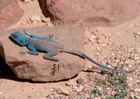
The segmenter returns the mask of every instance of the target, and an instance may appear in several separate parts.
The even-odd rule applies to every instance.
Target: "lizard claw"
[[[59,71],[60,59],[55,65],[54,63],[52,70],[51,68],[52,72],[51,71],[50,75],[54,76],[55,73],[58,69]]]
[[[57,39],[57,34],[55,34],[55,37],[53,34],[48,36],[51,38]]]
[[[49,37],[58,43],[59,42],[57,38],[57,34],[56,33],[54,37],[53,33],[52,35],[49,35]]]
[[[25,55],[26,53],[26,51],[21,51],[19,52],[21,55]]]
[[[24,33],[29,36],[31,35],[28,31],[24,30]]]

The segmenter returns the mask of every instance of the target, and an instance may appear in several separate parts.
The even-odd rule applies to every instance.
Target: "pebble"
[[[89,41],[92,41],[90,42],[96,41],[94,40],[98,38],[97,37],[93,35],[89,37]]]
[[[80,78],[76,80],[77,84],[84,84],[84,79]]]
[[[36,16],[33,16],[30,18],[31,22],[36,22],[34,21],[38,22],[42,20],[41,19],[39,16],[35,15]]]
[[[137,33],[135,34],[139,36],[140,36],[140,32],[139,32]]]
[[[105,38],[99,38],[97,41],[98,44],[106,44],[106,42]]]
[[[81,92],[83,90],[84,86],[82,85],[81,84],[79,88],[78,86],[77,92]]]
[[[70,80],[64,84],[67,86],[71,86],[75,84],[73,80]]]
[[[0,92],[0,96],[1,95],[4,93]]]
[[[51,21],[50,18],[43,18],[42,21],[44,24],[45,22],[48,27],[53,27],[54,26]]]
[[[59,94],[62,94],[67,96],[68,94],[69,96],[69,92],[67,91],[65,90],[67,89],[59,88],[57,90],[56,88],[56,92]]]
[[[138,53],[140,53],[140,48],[138,48]]]
[[[25,3],[29,3],[30,1],[34,1],[32,0],[20,0]]]

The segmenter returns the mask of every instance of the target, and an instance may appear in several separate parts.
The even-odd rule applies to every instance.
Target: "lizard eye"
[[[17,38],[19,36],[16,35],[12,35],[15,37],[13,38]]]
[[[23,43],[23,41],[19,41],[22,43]]]

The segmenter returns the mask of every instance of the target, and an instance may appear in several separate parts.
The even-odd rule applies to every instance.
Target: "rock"
[[[56,91],[58,94],[69,95],[69,93],[66,89],[62,88],[58,88],[57,90],[56,88]]]
[[[62,24],[60,25],[78,24],[98,26],[101,25],[107,26],[108,25],[112,25],[124,22],[124,21],[136,18],[137,17],[140,15],[140,8],[139,3],[140,5],[140,0],[39,0],[40,5],[43,12],[45,16],[50,17],[51,17],[52,21],[55,25]],[[133,8],[132,6],[133,4]]]
[[[17,0],[0,0],[0,31],[3,30],[13,24],[19,21],[23,15],[23,11],[19,6]]]
[[[62,63],[58,71],[56,71],[54,76],[53,76],[49,74],[53,71],[51,69],[56,62],[54,61],[47,60],[43,59],[43,57],[44,53],[41,53],[37,56],[28,54],[24,55],[19,54],[20,51],[23,50],[27,50],[27,48],[25,47],[21,47],[12,42],[8,37],[10,36],[10,34],[16,31],[21,31],[22,33],[24,29],[13,29],[11,30],[5,31],[0,33],[0,54],[6,62],[10,67],[17,77],[23,79],[29,79],[33,81],[45,82],[52,81],[58,81],[71,78],[83,70],[85,63],[84,59],[78,56],[67,53],[60,53],[56,56],[55,57],[62,59]],[[56,34],[58,39],[59,39],[59,43],[72,47],[83,52],[83,42],[84,36],[82,35],[84,31],[84,29],[80,27],[73,26],[67,27],[69,26],[56,26],[58,27],[49,28],[41,27],[29,29],[25,29],[26,30],[33,34],[38,35],[42,37],[46,37],[53,34]]]
[[[108,41],[104,38],[99,38],[97,41],[98,44],[106,44],[107,42]]]
[[[54,26],[51,21],[50,18],[43,18],[42,21],[44,24],[45,22],[48,27],[53,27]]]
[[[77,84],[84,84],[84,79],[80,78],[76,80]]]
[[[64,84],[67,86],[73,86],[75,84],[73,80],[70,79],[69,81]]]

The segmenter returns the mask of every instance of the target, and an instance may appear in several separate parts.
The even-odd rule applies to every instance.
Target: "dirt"
[[[118,64],[126,70],[129,70],[134,68],[137,67],[136,71],[126,74],[127,76],[127,80],[126,85],[127,83],[129,87],[126,91],[130,93],[125,97],[123,98],[128,99],[128,97],[133,97],[129,99],[134,99],[134,97],[140,98],[140,66],[139,68],[140,63],[139,58],[140,60],[140,17],[136,19],[120,25],[111,27],[99,27],[85,26],[86,29],[84,45],[85,47],[85,53],[92,58],[98,62],[111,67],[114,66],[114,67]],[[2,78],[0,80],[0,99],[88,99],[91,97],[96,97],[93,99],[105,99],[106,96],[113,96],[115,92],[110,89],[112,88],[107,87],[107,95],[102,96],[90,96],[90,94],[91,90],[96,88],[100,90],[101,90],[103,85],[99,85],[97,78],[107,77],[107,74],[102,75],[104,74],[97,73],[101,70],[100,69],[99,67],[87,61],[87,66],[86,64],[85,70],[92,70],[95,72],[86,72],[82,71],[75,77],[69,80],[65,81],[46,83],[36,83],[29,81],[18,79],[7,66],[3,63],[0,64],[1,65],[0,70],[1,68],[0,74]],[[18,0],[19,4],[24,11],[25,12],[23,18],[16,24],[10,27],[9,29],[14,28],[26,27],[30,28],[38,26],[51,27],[53,26],[49,20],[49,18],[45,18],[42,14],[38,4],[37,0],[29,0],[29,3],[21,2],[23,1]]]

